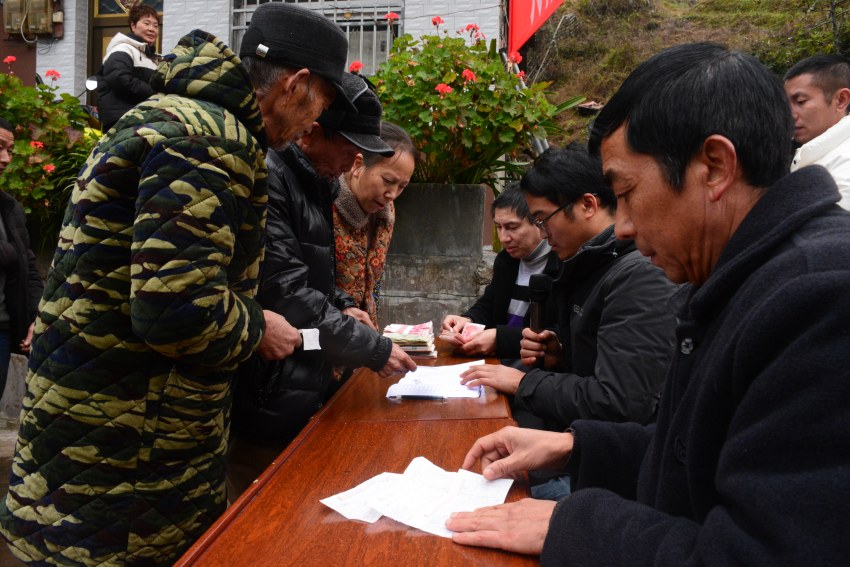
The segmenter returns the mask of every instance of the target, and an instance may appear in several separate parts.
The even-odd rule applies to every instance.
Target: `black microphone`
[[[553,281],[551,277],[545,274],[540,273],[531,275],[529,281],[530,319],[530,327],[533,331],[538,333],[544,330],[546,318],[545,316],[546,304],[552,289]]]

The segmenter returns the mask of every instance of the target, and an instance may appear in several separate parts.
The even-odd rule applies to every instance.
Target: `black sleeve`
[[[521,381],[514,399],[514,405],[553,422],[557,428],[565,428],[576,419],[593,419],[647,422],[655,409],[657,393],[663,385],[670,359],[675,330],[675,318],[667,302],[674,288],[661,271],[641,259],[613,272],[607,280],[603,309],[596,336],[596,359],[594,373],[588,376],[537,369],[530,370]]]
[[[301,245],[292,228],[295,215],[301,214],[302,203],[296,204],[292,202],[289,188],[283,186],[279,176],[270,168],[270,183],[266,247],[259,300],[263,307],[283,315],[289,323],[297,328],[317,328],[323,355],[332,363],[351,367],[368,366],[373,369],[380,369],[389,358],[391,343],[366,325],[342,313],[334,304],[336,293],[329,297],[326,293],[308,286],[308,274],[310,267],[305,263]]]
[[[14,246],[11,242],[4,241],[0,241],[0,268],[7,268],[16,264],[17,264],[18,259],[16,250]]]

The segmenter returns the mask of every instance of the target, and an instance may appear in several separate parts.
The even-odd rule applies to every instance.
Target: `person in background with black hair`
[[[5,390],[11,353],[28,355],[30,351],[35,317],[43,289],[43,284],[37,269],[36,258],[31,249],[24,210],[18,202],[4,191],[0,190],[0,398]],[[2,175],[12,159],[14,140],[14,127],[6,120],[0,117],[0,188],[4,186]]]
[[[533,222],[563,263],[561,275],[552,290],[557,302],[557,328],[538,332],[523,328],[520,356],[528,368],[543,363],[527,372],[502,365],[476,365],[462,374],[462,382],[472,386],[487,385],[512,396],[513,417],[521,427],[562,431],[577,419],[646,423],[653,421],[674,343],[675,318],[667,302],[677,287],[664,277],[663,272],[640,255],[633,240],[616,238],[613,227],[617,201],[603,179],[600,161],[579,144],[563,149],[551,149],[541,155],[520,181]],[[570,491],[566,482],[541,483],[544,478],[533,478],[532,494],[539,498],[555,499]]]
[[[469,470],[479,461],[486,479],[514,476],[525,470],[554,468],[572,473],[574,493],[556,503],[529,499],[469,512],[456,512],[446,524],[456,543],[496,547],[540,556],[541,565],[623,566],[680,565],[846,565],[850,552],[845,518],[850,507],[850,389],[846,372],[850,364],[850,254],[850,213],[837,206],[840,196],[828,171],[815,165],[790,174],[793,122],[781,81],[753,57],[709,42],[668,48],[637,67],[600,113],[591,131],[590,152],[601,155],[605,178],[617,197],[616,235],[631,240],[674,282],[687,283],[673,299],[678,307],[677,345],[654,426],[579,420],[563,433],[507,428],[478,440],[462,463]]]
[[[98,77],[98,86],[97,90],[98,110],[104,132],[108,131],[125,112],[155,93],[149,82],[157,65],[157,57],[154,51],[160,28],[158,15],[153,7],[140,2],[133,5],[128,12],[130,34],[118,33],[111,39],[103,58],[103,65]]]
[[[497,254],[493,264],[492,278],[481,297],[462,315],[449,314],[444,317],[441,327],[444,332],[461,333],[468,322],[485,325],[485,330],[458,346],[457,351],[469,356],[482,355],[499,357],[506,365],[520,367],[520,347],[523,328],[529,326],[529,280],[532,275],[544,273],[555,279],[560,271],[560,260],[539,230],[530,221],[527,202],[518,181],[508,185],[494,200],[491,207],[491,213],[500,240],[504,248]]]
[[[834,178],[842,196],[839,204],[846,209],[850,209],[850,118],[846,115],[850,109],[850,63],[842,56],[836,54],[814,55],[800,61],[785,74],[785,88],[794,121],[794,140],[802,146],[797,149],[791,165],[791,172],[812,164],[823,165]]]

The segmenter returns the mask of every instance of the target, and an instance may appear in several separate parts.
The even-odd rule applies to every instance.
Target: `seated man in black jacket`
[[[527,328],[522,333],[550,346],[542,366],[526,372],[500,365],[476,365],[462,375],[468,385],[488,385],[513,396],[514,416],[520,426],[562,431],[577,419],[648,423],[652,422],[673,348],[675,320],[667,301],[676,289],[661,270],[651,265],[637,250],[632,240],[618,240],[614,234],[615,197],[603,179],[599,159],[589,155],[584,147],[576,145],[560,150],[551,149],[542,155],[521,181],[534,223],[547,238],[553,251],[564,261],[562,275],[555,285],[558,307],[558,330],[533,333]]]
[[[337,177],[351,167],[358,152],[369,152],[392,155],[393,150],[379,138],[382,109],[377,97],[360,77],[346,73],[341,84],[358,112],[351,112],[341,100],[320,116],[312,131],[282,151],[270,151],[267,157],[269,169],[269,199],[266,249],[258,298],[263,307],[281,314],[297,329],[318,329],[320,350],[299,350],[285,360],[272,362],[255,359],[241,369],[234,396],[233,443],[228,474],[229,490],[238,494],[247,487],[297,434],[333,391],[332,367],[337,364],[353,368],[366,366],[386,377],[417,368],[411,358],[396,345],[373,329],[367,314],[353,306],[353,300],[335,287],[335,256],[331,206],[338,190]]]
[[[531,274],[545,273],[556,278],[560,268],[560,261],[540,232],[531,222],[525,197],[518,183],[511,183],[497,196],[491,207],[495,226],[504,248],[494,259],[492,281],[486,287],[483,295],[462,315],[447,314],[442,323],[442,332],[461,333],[469,322],[485,325],[486,329],[457,347],[458,351],[468,356],[482,355],[499,357],[504,363],[514,366],[511,361],[519,362],[520,343],[523,328],[529,325],[529,293],[528,284]]]

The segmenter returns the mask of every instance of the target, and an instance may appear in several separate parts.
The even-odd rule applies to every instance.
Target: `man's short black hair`
[[[709,135],[723,135],[734,144],[744,179],[752,186],[766,188],[788,173],[792,152],[793,123],[787,98],[780,80],[752,56],[712,43],[694,43],[676,46],[663,51],[637,67],[601,111],[592,127],[589,143],[590,151],[598,156],[602,141],[622,126],[626,125],[626,140],[632,151],[649,155],[655,159],[672,187],[681,191],[687,165]]]
[[[521,179],[521,186],[524,191],[534,196],[542,197],[558,205],[576,202],[586,193],[591,193],[596,195],[602,207],[612,212],[616,211],[616,198],[604,180],[601,163],[598,155],[591,155],[585,146],[575,142],[562,149],[550,148],[538,157],[533,166]]]
[[[7,120],[2,117],[0,117],[0,129],[4,129],[10,131],[10,132],[14,132],[14,128]]]
[[[496,209],[507,209],[513,212],[521,219],[529,217],[529,212],[528,205],[519,182],[515,181],[508,184],[495,198],[491,206],[491,214],[495,215]]]
[[[805,74],[812,74],[812,84],[823,90],[825,98],[830,99],[835,92],[842,88],[850,88],[850,63],[842,56],[835,54],[819,54],[804,59],[798,62],[785,74],[784,79],[786,81]]]

